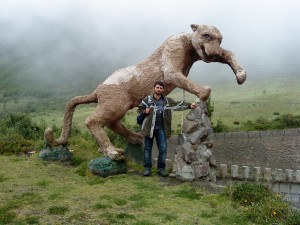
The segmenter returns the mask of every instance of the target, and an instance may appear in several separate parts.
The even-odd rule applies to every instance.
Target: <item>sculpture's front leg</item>
[[[239,84],[243,84],[245,81],[247,77],[245,69],[237,62],[235,58],[233,53],[227,50],[223,49],[222,54],[222,55],[217,57],[212,61],[227,64],[230,66],[236,76],[237,83]]]
[[[185,90],[193,94],[194,94],[200,99],[204,101],[206,101],[209,97],[211,92],[211,88],[209,86],[205,86],[199,85],[188,79],[180,72],[176,71],[166,71],[164,75],[164,79],[167,85],[170,84]]]

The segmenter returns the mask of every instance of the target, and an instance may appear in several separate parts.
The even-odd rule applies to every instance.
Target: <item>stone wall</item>
[[[218,168],[220,164],[244,166],[249,166],[250,168],[257,167],[266,167],[284,169],[300,170],[300,128],[296,128],[294,129],[261,131],[239,132],[217,133],[213,133],[213,153],[217,162]],[[167,157],[170,161],[174,160],[175,151],[177,144],[177,136],[172,136],[168,141],[168,150]],[[152,155],[155,159],[157,156],[157,152],[156,143],[154,143]]]
[[[258,167],[256,166],[265,167],[299,170],[300,168],[300,129],[275,130],[263,131],[239,132],[219,133],[215,133],[213,137],[213,144],[214,142],[213,152],[218,164],[225,164],[246,165],[252,167]]]

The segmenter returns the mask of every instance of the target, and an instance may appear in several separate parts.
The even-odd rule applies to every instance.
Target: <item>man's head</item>
[[[153,91],[155,95],[161,95],[164,89],[164,83],[161,81],[156,81],[153,86]]]

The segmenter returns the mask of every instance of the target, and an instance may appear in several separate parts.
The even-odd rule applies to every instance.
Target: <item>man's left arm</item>
[[[176,101],[173,99],[169,97],[168,96],[168,100],[170,107],[174,107],[173,111],[181,111],[189,109],[193,109],[197,107],[196,103],[195,102],[191,103],[190,103],[183,101]]]

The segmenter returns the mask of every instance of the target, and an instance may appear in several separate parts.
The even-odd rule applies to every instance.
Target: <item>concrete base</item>
[[[125,154],[126,158],[133,162],[137,163],[138,164],[143,165],[144,163],[144,148],[142,144],[132,144],[128,143],[125,149]]]

